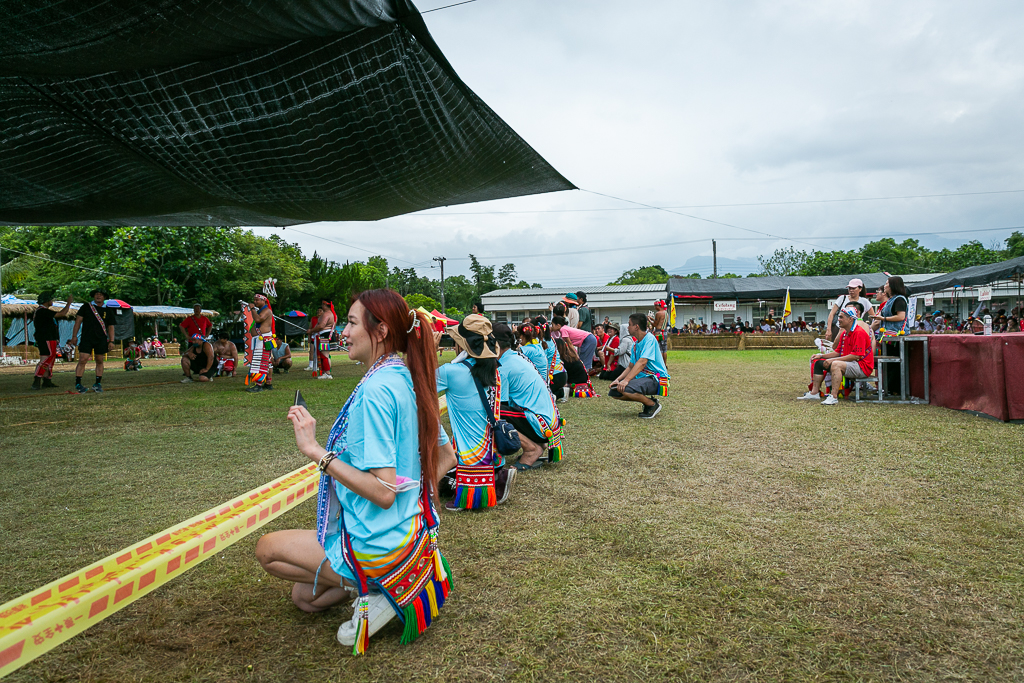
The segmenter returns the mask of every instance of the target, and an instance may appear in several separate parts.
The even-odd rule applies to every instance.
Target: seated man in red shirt
[[[843,378],[860,379],[870,376],[874,370],[874,359],[871,336],[862,326],[857,324],[858,312],[853,306],[841,310],[839,316],[839,325],[841,330],[834,346],[835,350],[824,354],[816,354],[812,356],[812,388],[804,395],[798,398],[804,400],[820,398],[818,391],[824,379],[825,372],[830,372],[832,376],[831,394],[822,401],[820,405],[834,405],[838,403],[838,394]]]

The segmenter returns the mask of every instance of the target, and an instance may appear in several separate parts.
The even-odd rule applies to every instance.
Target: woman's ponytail
[[[417,408],[419,447],[422,480],[431,494],[435,494],[438,457],[439,411],[436,386],[437,357],[430,319],[421,312],[412,310],[398,293],[389,289],[378,289],[364,292],[357,297],[366,309],[372,323],[382,322],[386,324],[389,332],[384,341],[386,353],[395,352],[404,353],[407,367],[412,379]]]

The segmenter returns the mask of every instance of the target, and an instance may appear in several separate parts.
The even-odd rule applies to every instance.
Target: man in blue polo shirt
[[[628,333],[637,340],[632,353],[632,365],[621,377],[610,384],[609,396],[618,400],[640,402],[645,408],[638,414],[641,419],[652,419],[660,412],[661,406],[658,400],[651,397],[659,394],[660,387],[670,379],[660,347],[654,335],[647,330],[647,319],[645,314],[636,313],[629,316]]]

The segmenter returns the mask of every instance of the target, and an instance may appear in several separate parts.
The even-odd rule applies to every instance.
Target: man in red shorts
[[[68,301],[62,310],[56,313],[49,308],[53,303],[53,294],[48,292],[39,295],[37,302],[39,306],[34,313],[33,320],[35,328],[35,340],[41,357],[37,364],[33,383],[31,388],[37,390],[44,388],[56,388],[51,380],[53,366],[56,360],[59,335],[55,321],[55,317],[65,317],[69,310],[72,303],[72,297],[68,295]]]

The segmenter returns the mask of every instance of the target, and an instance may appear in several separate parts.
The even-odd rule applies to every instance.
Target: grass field
[[[655,421],[637,420],[637,408],[606,399],[573,399],[565,406],[567,457],[562,464],[522,475],[509,503],[493,511],[442,516],[441,543],[455,574],[455,592],[439,619],[417,643],[402,647],[392,624],[372,639],[367,657],[352,658],[334,641],[337,626],[351,615],[340,609],[309,616],[292,607],[287,584],[263,575],[253,556],[256,533],[9,677],[9,681],[330,681],[911,680],[1024,680],[1024,429],[930,406],[820,405],[793,400],[806,389],[806,351],[780,351],[671,352],[672,395]],[[323,435],[363,368],[341,361],[333,382],[313,382],[301,371],[278,377],[274,394],[245,395],[239,378],[206,385],[168,384],[82,396],[60,395],[0,401],[0,602],[4,602],[303,464],[284,416],[295,388],[302,387]],[[176,368],[147,368],[139,373],[108,370],[105,387],[174,381],[181,375]],[[308,503],[263,530],[313,526],[313,508]],[[21,393],[30,381],[24,375],[2,374],[0,397]],[[74,379],[64,373],[54,380],[68,388]]]

